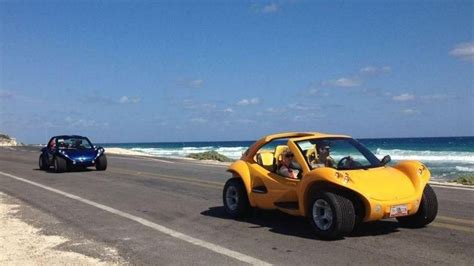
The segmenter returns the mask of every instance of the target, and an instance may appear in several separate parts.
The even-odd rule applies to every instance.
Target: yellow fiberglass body
[[[422,227],[433,221],[437,213],[437,201],[435,193],[428,184],[430,173],[426,166],[416,161],[404,161],[389,167],[390,156],[385,156],[381,161],[360,143],[348,136],[309,132],[295,133],[291,132],[270,135],[258,140],[242,155],[241,159],[232,164],[228,170],[233,176],[226,183],[223,193],[224,206],[228,214],[234,217],[244,216],[251,208],[276,209],[291,215],[307,217],[317,236],[326,239],[337,239],[349,234],[357,223],[380,220],[386,218],[395,218],[405,227]],[[286,167],[297,176],[283,176],[286,172],[281,169]]]

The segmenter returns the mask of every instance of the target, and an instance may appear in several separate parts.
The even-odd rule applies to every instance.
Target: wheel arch
[[[250,171],[249,167],[246,162],[242,161],[244,160],[240,160],[236,162],[235,161],[232,165],[231,164],[227,170],[227,172],[231,173],[233,178],[237,178],[241,179],[244,184],[248,197],[251,206],[255,206],[251,191],[252,191],[252,183]]]
[[[421,196],[423,192],[425,187],[428,183],[431,177],[431,174],[428,168],[422,163],[418,161],[403,161],[393,166],[394,169],[396,169],[404,174],[409,178],[418,194]]]
[[[334,192],[344,196],[353,202],[357,218],[362,221],[366,217],[368,208],[370,211],[370,205],[367,199],[360,194],[355,191],[327,181],[323,180],[319,180],[308,184],[303,196],[303,203],[302,212],[303,216],[307,216],[308,205],[310,201],[311,197],[315,191],[320,190],[324,190]]]

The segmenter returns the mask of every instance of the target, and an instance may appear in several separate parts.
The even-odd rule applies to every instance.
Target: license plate
[[[407,205],[395,205],[397,206],[392,206],[390,212],[390,217],[406,216],[408,214]]]

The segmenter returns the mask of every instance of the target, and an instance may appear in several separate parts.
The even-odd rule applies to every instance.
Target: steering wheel
[[[346,165],[346,161],[352,161],[354,160],[350,157],[352,156],[347,156],[345,157],[344,157],[338,162],[337,167],[339,169]]]

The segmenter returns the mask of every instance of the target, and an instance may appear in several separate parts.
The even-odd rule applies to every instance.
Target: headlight
[[[350,179],[348,172],[347,174],[346,172],[343,179],[344,183],[348,183]]]
[[[418,169],[418,175],[420,175],[420,177],[423,173],[425,169],[426,171],[426,167],[423,165],[420,166],[422,167]]]

